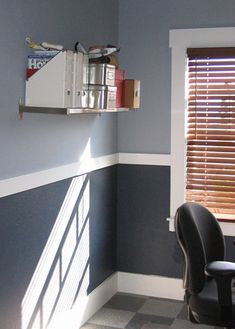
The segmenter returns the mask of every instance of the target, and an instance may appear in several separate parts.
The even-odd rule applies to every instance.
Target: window
[[[235,47],[235,27],[227,27],[225,28],[213,28],[191,29],[182,29],[170,30],[169,37],[169,43],[171,50],[171,134],[171,156],[170,160],[171,166],[171,185],[170,208],[170,217],[173,218],[177,209],[186,199],[185,191],[186,175],[186,129],[187,97],[187,48],[224,47]],[[220,224],[224,234],[226,235],[235,236],[235,224],[228,222],[221,222]]]
[[[190,48],[187,50],[188,60],[188,91],[186,153],[186,200],[200,203],[209,209],[220,220],[235,220],[235,48],[226,48]]]

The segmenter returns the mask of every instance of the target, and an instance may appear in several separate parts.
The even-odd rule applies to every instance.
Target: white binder
[[[88,60],[88,56],[83,54],[83,53],[78,52],[74,53],[74,54],[73,85],[73,107],[78,108],[87,108],[88,106],[88,71],[89,67]]]
[[[68,108],[73,106],[73,80],[74,58],[74,52],[69,50],[60,52],[47,63],[39,70],[35,73],[26,81],[25,100],[25,105],[29,106],[50,107]]]

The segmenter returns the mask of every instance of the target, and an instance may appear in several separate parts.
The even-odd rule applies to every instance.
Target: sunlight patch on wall
[[[22,302],[21,308],[22,318],[22,329],[46,329],[53,320],[59,314],[66,314],[72,307],[77,299],[87,295],[87,289],[90,281],[89,274],[89,221],[90,199],[90,184],[88,176],[83,176],[75,177],[72,181],[65,198],[47,243],[45,247],[30,283]]]

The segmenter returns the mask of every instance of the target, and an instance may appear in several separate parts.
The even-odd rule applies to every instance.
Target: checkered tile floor
[[[171,300],[133,295],[118,293],[109,300],[81,329],[114,329],[118,328],[122,329],[126,328],[127,329],[215,329],[215,327],[204,325],[197,325],[193,324],[187,320],[186,311],[183,302]]]

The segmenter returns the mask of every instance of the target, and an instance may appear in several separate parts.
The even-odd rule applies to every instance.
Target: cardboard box
[[[140,80],[136,80],[126,79],[128,80],[124,80],[124,107],[129,108],[139,108],[140,106]]]

